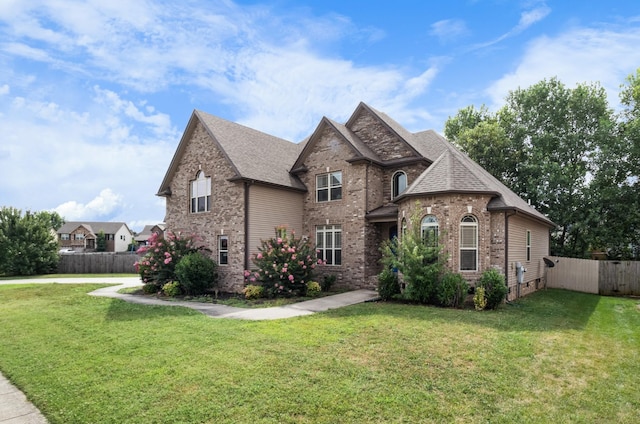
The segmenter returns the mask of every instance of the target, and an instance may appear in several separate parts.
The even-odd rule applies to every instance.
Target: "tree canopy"
[[[58,244],[54,230],[62,226],[63,220],[57,213],[44,211],[35,213],[28,211],[23,214],[20,210],[10,207],[1,207],[0,212],[0,274],[11,275],[31,275],[51,273],[56,270],[59,258],[58,253]]]
[[[617,115],[609,106],[605,91],[598,83],[579,84],[574,88],[568,88],[556,78],[545,79],[527,88],[510,91],[504,106],[494,114],[483,105],[478,109],[472,106],[462,109],[445,123],[445,135],[477,162],[558,225],[551,235],[551,248],[553,254],[585,258],[593,250],[606,249],[610,256],[617,258],[629,258],[635,256],[634,247],[640,245],[638,222],[638,187],[640,143],[640,70],[634,75],[630,76],[622,90],[621,101],[625,109]]]

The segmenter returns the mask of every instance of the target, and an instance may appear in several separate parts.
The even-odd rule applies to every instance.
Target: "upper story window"
[[[190,209],[192,213],[206,212],[210,210],[211,186],[211,177],[205,177],[205,173],[199,170],[195,180],[191,181],[190,200],[191,205]]]
[[[323,202],[342,199],[342,172],[340,171],[317,175],[316,178],[316,198],[317,202]]]
[[[437,218],[433,215],[427,215],[422,219],[421,226],[421,234],[422,238],[428,246],[436,247],[438,244],[438,223]]]
[[[460,225],[460,271],[477,271],[478,267],[478,223],[476,218],[471,215],[465,215],[462,219]]]
[[[406,174],[402,171],[398,171],[393,175],[392,180],[392,199],[393,199],[400,195],[407,187],[407,178]]]
[[[77,233],[79,234],[75,234],[75,240],[83,240],[85,239],[85,235],[81,233]]]
[[[70,240],[70,234],[66,233],[61,233],[61,240]]]

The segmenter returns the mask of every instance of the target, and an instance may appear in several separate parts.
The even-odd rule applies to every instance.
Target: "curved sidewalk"
[[[67,284],[90,283],[111,283],[119,285],[102,288],[89,293],[93,296],[114,298],[133,303],[153,305],[188,307],[199,311],[208,316],[216,318],[227,318],[253,320],[268,320],[281,319],[307,315],[327,310],[374,300],[378,298],[377,292],[370,290],[358,290],[306,301],[281,307],[259,308],[247,309],[214,304],[182,301],[176,302],[118,293],[123,287],[133,287],[141,285],[140,279],[136,277],[110,277],[88,278],[80,278],[0,280],[0,284],[33,284],[58,283]],[[0,373],[0,424],[47,424],[47,420],[34,405],[29,402],[24,394],[14,386]]]

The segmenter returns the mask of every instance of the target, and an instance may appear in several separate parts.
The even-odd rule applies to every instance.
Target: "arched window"
[[[421,234],[422,238],[428,246],[435,247],[438,245],[438,223],[437,218],[433,215],[427,215],[422,219],[421,226]]]
[[[407,178],[406,174],[402,171],[398,171],[393,175],[392,182],[392,199],[393,199],[400,195],[407,187]]]
[[[192,213],[205,212],[210,210],[211,186],[211,177],[205,177],[204,171],[199,171],[196,176],[195,180],[191,181],[191,191],[190,196],[191,204],[190,209]]]
[[[465,215],[462,219],[460,225],[460,271],[477,271],[478,267],[478,223],[476,218],[471,215]]]

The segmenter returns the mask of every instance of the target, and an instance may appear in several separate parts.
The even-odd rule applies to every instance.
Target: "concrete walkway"
[[[109,283],[118,285],[96,290],[88,294],[93,296],[114,298],[139,304],[188,307],[197,310],[210,317],[255,320],[273,320],[308,315],[319,312],[373,300],[378,298],[377,292],[370,290],[358,290],[320,298],[280,307],[260,308],[247,309],[207,303],[179,301],[169,301],[128,294],[119,294],[119,290],[125,287],[133,287],[141,285],[140,279],[136,277],[111,277],[89,278],[81,278],[0,280],[0,284],[33,284],[58,283],[67,284],[90,283]],[[0,424],[46,424],[47,421],[37,408],[27,400],[26,396],[14,386],[0,373]]]

